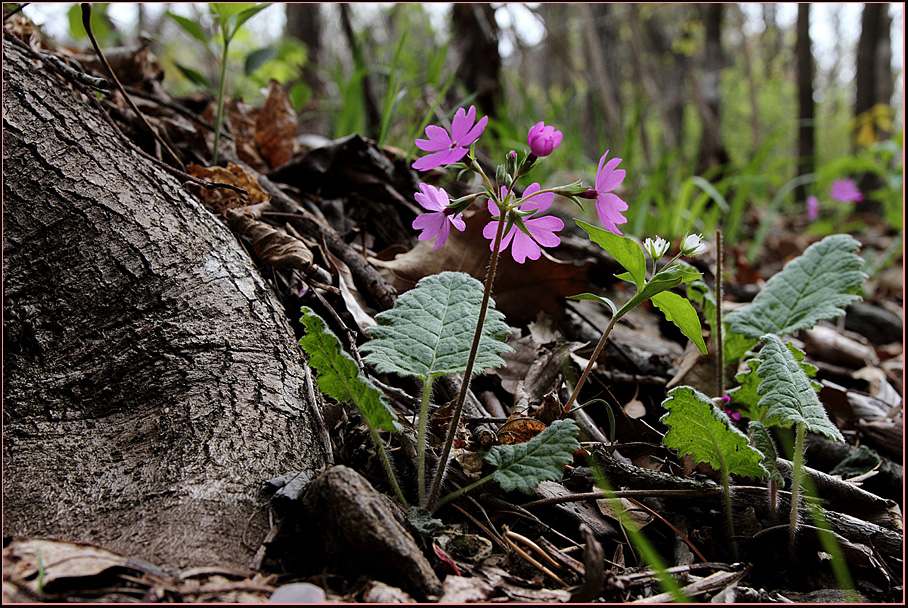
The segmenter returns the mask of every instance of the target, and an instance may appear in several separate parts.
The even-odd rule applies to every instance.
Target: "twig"
[[[722,397],[725,392],[725,370],[723,350],[722,308],[723,288],[723,246],[722,233],[721,229],[716,229],[717,254],[716,267],[716,316],[714,332],[716,339],[717,373],[717,397]]]
[[[509,536],[513,534],[505,526],[504,531],[504,539],[508,544],[512,550],[525,560],[532,564],[551,578],[565,587],[569,586],[552,572],[515,543]]]
[[[629,498],[632,502],[659,519],[673,530],[691,549],[703,562],[708,561],[696,547],[688,538],[688,537],[670,522],[654,510],[635,499]]]
[[[93,33],[90,22],[91,14],[91,3],[81,3],[82,19],[83,25],[88,35],[96,54],[104,67],[110,75],[124,99],[146,128],[152,135],[167,151],[174,159],[184,172],[186,168],[182,161],[167,143],[147,121],[144,116],[126,92],[115,73],[107,61]]]
[[[21,3],[17,8],[13,9],[8,13],[4,14],[3,19],[4,23],[10,17],[17,13],[21,11],[31,3]]]
[[[669,489],[657,490],[625,490],[609,492],[599,490],[591,492],[567,494],[537,500],[521,505],[525,509],[529,509],[569,502],[576,502],[590,500],[596,500],[608,498],[626,498],[630,499],[637,498],[653,497],[666,498],[670,497],[677,498],[701,498],[716,495],[721,495],[723,489],[716,487],[700,490],[673,490]]]

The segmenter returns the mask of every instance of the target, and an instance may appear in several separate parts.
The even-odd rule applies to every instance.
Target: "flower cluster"
[[[863,195],[860,191],[855,181],[851,179],[837,179],[832,182],[828,195],[833,200],[843,203],[858,203],[863,201]],[[808,220],[812,221],[818,217],[820,204],[818,197],[811,195],[806,198],[806,211]]]
[[[510,151],[503,167],[499,167],[495,184],[487,177],[473,155],[471,147],[481,136],[488,122],[488,116],[476,121],[476,106],[470,106],[469,110],[457,109],[449,130],[432,124],[426,127],[426,139],[415,139],[416,146],[427,154],[417,159],[412,165],[415,170],[424,171],[461,162],[484,178],[486,185],[484,189],[491,220],[484,228],[483,235],[491,240],[490,249],[495,250],[500,224],[504,223],[501,239],[497,244],[500,252],[510,246],[513,259],[519,263],[540,258],[542,247],[555,247],[561,243],[556,233],[564,228],[563,220],[546,213],[553,204],[555,192],[575,199],[579,197],[594,200],[598,216],[606,229],[620,235],[618,225],[628,222],[622,214],[629,206],[614,192],[625,179],[625,171],[617,168],[622,159],[616,158],[606,161],[608,152],[601,157],[596,174],[594,188],[588,189],[575,185],[544,189],[537,183],[531,184],[520,196],[513,190],[516,179],[528,173],[539,159],[549,156],[562,142],[562,132],[540,121],[530,128],[527,137],[529,152],[523,163],[518,163],[516,151]],[[453,228],[463,232],[466,227],[462,214],[469,206],[464,199],[452,202],[447,193],[442,189],[423,183],[415,195],[416,200],[427,212],[414,219],[413,228],[421,231],[418,240],[436,238],[434,250],[444,246]],[[467,203],[471,203],[476,197],[468,197]]]

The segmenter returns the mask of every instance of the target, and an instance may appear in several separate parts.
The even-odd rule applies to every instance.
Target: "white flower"
[[[669,242],[657,236],[654,240],[646,237],[644,244],[644,249],[653,260],[658,260],[668,251],[670,244]]]
[[[683,255],[692,257],[704,253],[707,249],[706,245],[702,242],[702,235],[689,235],[684,238],[681,247],[681,251]]]

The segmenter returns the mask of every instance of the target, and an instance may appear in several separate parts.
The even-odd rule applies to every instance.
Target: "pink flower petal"
[[[451,134],[453,141],[460,142],[474,124],[475,120],[476,110],[475,106],[471,106],[468,112],[465,112],[463,108],[458,109],[452,122]]]
[[[422,171],[429,170],[440,166],[458,162],[467,153],[467,149],[463,148],[458,148],[453,150],[446,150],[432,153],[418,159],[411,165],[414,169]]]
[[[424,230],[418,237],[418,240],[427,240],[435,236],[442,228],[446,223],[443,213],[424,213],[413,220],[412,227],[416,230]]]
[[[564,223],[561,219],[554,216],[544,216],[546,217],[535,218],[524,220],[524,224],[538,243],[545,247],[554,247],[560,244],[560,238],[553,233],[564,229]]]
[[[458,143],[468,146],[470,145],[481,135],[485,128],[488,121],[488,116],[484,116],[474,127],[461,138],[457,139]]]
[[[616,170],[616,168],[623,160],[619,158],[613,158],[606,163],[604,168],[602,168],[602,161],[600,161],[600,169],[597,173],[596,180],[596,190],[601,193],[610,191],[619,186],[624,179],[626,172],[623,170]]]
[[[450,225],[447,221],[443,221],[443,223],[439,230],[438,234],[433,250],[437,250],[444,245],[449,235],[450,231]]]
[[[424,151],[432,152],[450,149],[451,143],[449,142],[432,140],[416,139],[415,143],[418,148]]]
[[[531,238],[515,227],[514,229],[515,235],[511,253],[514,260],[518,263],[523,264],[527,258],[534,260],[540,259],[541,251],[537,243]]]
[[[466,227],[465,222],[461,214],[456,216],[450,217],[450,223],[457,229],[462,232],[464,231]]]

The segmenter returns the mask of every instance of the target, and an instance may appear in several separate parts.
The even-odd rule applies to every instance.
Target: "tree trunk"
[[[798,4],[796,50],[799,111],[798,142],[799,174],[803,175],[815,172],[815,105],[813,97],[814,91],[814,60],[812,54],[810,34],[810,3]],[[795,192],[796,200],[805,202],[807,195],[804,186],[798,186]]]
[[[495,10],[490,3],[455,3],[452,8],[452,22],[453,40],[461,61],[458,77],[467,89],[467,94],[476,93],[480,114],[494,116],[501,97],[501,58],[498,46],[499,42],[499,30],[495,17]]]
[[[281,305],[232,234],[172,176],[129,149],[94,107],[7,41],[3,42],[3,212],[4,336],[3,533],[88,542],[170,568],[210,565],[247,567],[268,526],[264,480],[293,471],[318,469],[326,460],[301,354]]]
[[[723,14],[723,5],[719,3],[700,4],[701,13],[705,32],[705,50],[703,76],[700,81],[700,101],[699,106],[701,118],[703,123],[697,173],[701,174],[711,169],[728,164],[729,157],[721,141],[721,80],[722,60],[721,37]]]
[[[285,34],[302,42],[307,50],[306,62],[301,71],[300,77],[310,91],[312,96],[306,108],[302,111],[300,119],[301,132],[328,135],[328,122],[326,113],[322,105],[326,96],[325,83],[318,69],[321,64],[322,46],[321,36],[322,24],[320,3],[287,3]]]

